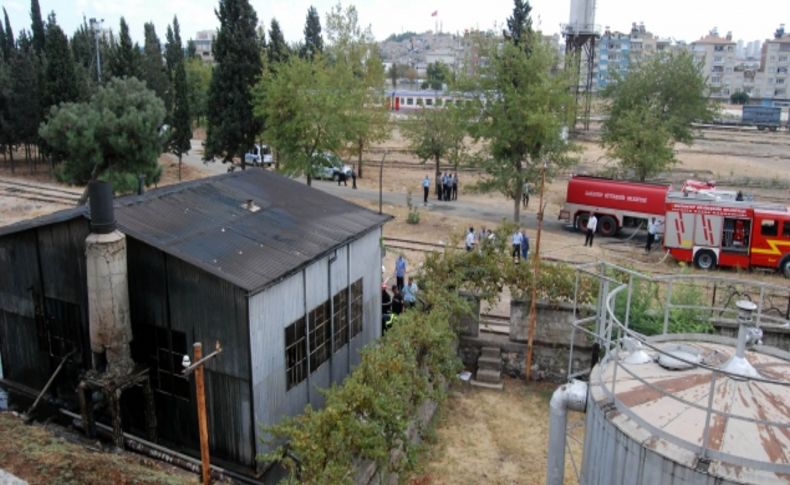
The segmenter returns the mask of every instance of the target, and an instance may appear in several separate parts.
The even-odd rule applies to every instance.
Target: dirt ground
[[[548,403],[556,385],[544,384],[526,384],[522,381],[506,379],[504,391],[470,388],[452,392],[437,421],[435,431],[428,435],[421,460],[409,483],[422,485],[433,484],[545,484],[548,436]],[[571,454],[577,468],[581,468],[581,451],[583,440],[583,414],[570,412],[568,416],[570,454],[566,454],[565,484],[578,484]]]
[[[33,485],[103,484],[123,485],[128,484],[148,484],[175,485],[200,483],[197,476],[155,460],[148,459],[132,453],[111,453],[94,446],[86,446],[82,443],[77,443],[75,437],[59,428],[25,424],[21,418],[6,412],[0,414],[0,461],[0,467]]]

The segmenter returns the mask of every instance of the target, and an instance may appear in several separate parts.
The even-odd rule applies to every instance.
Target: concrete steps
[[[503,386],[501,375],[502,364],[501,359],[501,349],[494,347],[483,347],[477,362],[477,370],[475,378],[471,380],[470,385],[484,388],[502,390]]]

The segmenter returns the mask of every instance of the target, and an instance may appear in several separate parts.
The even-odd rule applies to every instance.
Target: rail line
[[[80,201],[81,193],[60,188],[8,179],[0,179],[0,195],[39,202],[50,203],[73,206]]]

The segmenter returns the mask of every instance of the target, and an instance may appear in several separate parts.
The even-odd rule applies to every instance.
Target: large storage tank
[[[622,284],[604,298],[599,329],[605,356],[590,372],[583,462],[580,481],[586,485],[671,485],[790,484],[790,353],[762,345],[763,329],[768,324],[767,305],[759,305],[774,291],[783,291],[784,305],[788,304],[787,288],[753,284],[750,297],[737,302],[737,308],[723,309],[718,303],[697,314],[703,318],[729,311],[728,321],[738,328],[738,340],[718,335],[668,334],[647,338],[632,332],[618,320],[615,310],[618,295],[631,306],[633,286]],[[669,284],[667,301],[671,301],[672,286],[707,279],[722,294],[729,285],[741,284],[731,295],[744,295],[751,290],[746,283],[709,277],[668,276],[651,280],[657,284]],[[770,308],[778,327],[786,327],[788,323],[785,312]],[[667,306],[667,317],[676,309]]]
[[[594,26],[595,18],[595,0],[571,0],[571,6],[569,23],[566,27],[566,33],[577,34],[593,34],[595,30]]]

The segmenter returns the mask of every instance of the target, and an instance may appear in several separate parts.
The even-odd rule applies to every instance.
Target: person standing
[[[405,304],[407,308],[411,308],[415,306],[416,302],[416,296],[418,291],[418,287],[416,283],[411,276],[408,279],[408,285],[404,286],[403,293],[403,299]]]
[[[406,262],[401,253],[397,259],[395,263],[395,267],[396,285],[399,290],[403,289],[404,284],[404,280],[406,271]]]
[[[522,190],[522,199],[523,207],[527,209],[529,202],[529,186],[528,182],[524,182],[524,184]]]
[[[403,310],[403,305],[404,303],[403,296],[400,290],[396,285],[392,285],[392,313],[395,315],[400,315]]]
[[[517,228],[512,235],[512,256],[518,264],[521,252],[521,248],[522,236]]]
[[[458,186],[458,176],[457,172],[453,175],[452,182],[452,194],[451,199],[453,200],[457,200]]]
[[[525,262],[528,258],[529,248],[529,239],[527,235],[526,230],[523,230],[521,234],[522,235],[521,242],[521,257]]]
[[[474,248],[475,242],[475,236],[473,227],[470,227],[467,234],[465,238],[465,245],[466,251],[470,252]]]
[[[357,189],[357,185],[356,180],[357,178],[355,170],[352,170],[351,174],[352,180],[352,189],[356,190]]]
[[[645,249],[648,253],[651,251],[653,242],[654,242],[657,230],[657,224],[655,218],[652,218],[647,227],[647,232],[648,232],[646,240],[646,245]]]
[[[594,234],[597,228],[597,218],[595,214],[591,214],[587,223],[586,227],[586,231],[585,246],[589,245],[591,248],[593,244]]]
[[[423,180],[422,183],[424,198],[424,205],[427,205],[430,187],[430,179],[428,175],[426,175]]]

